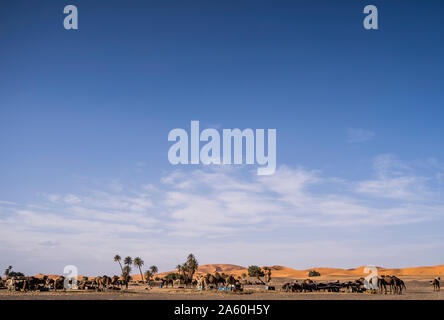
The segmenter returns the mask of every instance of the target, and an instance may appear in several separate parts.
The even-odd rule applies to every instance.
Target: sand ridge
[[[267,266],[272,270],[272,277],[299,278],[307,278],[309,271],[314,270],[320,272],[321,276],[327,276],[331,277],[335,276],[342,277],[360,277],[368,275],[368,273],[364,272],[365,266],[361,266],[356,268],[346,269],[322,267],[317,267],[299,270],[283,266],[275,265],[271,266]],[[377,267],[379,275],[386,274],[400,276],[415,276],[444,277],[444,265],[437,265],[435,266],[409,267],[407,268],[389,268]],[[246,267],[232,264],[206,264],[198,267],[196,275],[216,272],[229,274],[237,277],[248,273],[248,268]],[[162,277],[170,273],[178,272],[176,270],[170,270],[172,271],[162,272],[155,275],[159,277]],[[141,279],[140,273],[134,273],[131,275],[133,280],[137,281]],[[48,277],[53,279],[60,276],[49,274]],[[38,274],[34,276],[40,278],[44,277],[44,274]],[[78,279],[84,278],[79,274]],[[95,276],[88,276],[89,280]]]
[[[309,271],[314,270],[318,271],[323,276],[361,276],[368,275],[368,272],[364,272],[366,266],[361,266],[356,268],[346,269],[337,268],[317,267],[299,270],[283,266],[275,265],[271,266],[267,266],[272,270],[272,276],[277,277],[287,277],[302,278],[307,277]],[[433,277],[438,276],[444,276],[444,265],[438,265],[436,266],[410,267],[408,268],[389,268],[377,267],[379,274],[387,274],[399,276],[429,276]],[[248,274],[248,268],[242,266],[230,264],[207,264],[198,267],[197,274],[213,273],[215,272],[231,274],[236,276],[240,276],[244,273]],[[171,272],[177,272],[175,271],[166,272],[160,273],[159,276],[163,276]]]

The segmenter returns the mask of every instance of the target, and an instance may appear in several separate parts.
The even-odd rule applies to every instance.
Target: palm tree
[[[131,270],[132,270],[130,266],[126,265],[127,266],[123,267],[123,275],[127,277],[128,279],[131,272]]]
[[[128,256],[124,259],[124,263],[125,267],[123,269],[123,273],[122,275],[125,281],[126,289],[128,289],[128,283],[130,279],[131,267],[131,266],[133,262],[132,258],[129,256]]]
[[[11,272],[11,271],[13,267],[11,266],[7,266],[9,267],[5,270],[4,274],[5,272],[6,277],[8,277]]]
[[[131,266],[133,263],[133,261],[131,257],[129,256],[127,256],[124,260],[124,264],[128,266]]]
[[[182,265],[178,264],[176,267],[176,268],[178,271],[179,276],[182,270]]]
[[[192,280],[193,277],[198,268],[199,265],[197,260],[193,254],[191,253],[190,253],[187,258],[187,262],[186,262],[188,274],[188,278]]]
[[[122,276],[125,283],[126,289],[128,289],[128,282],[129,282],[131,278],[130,275],[131,271],[131,267],[127,265],[125,265],[125,268],[124,266]]]
[[[134,260],[133,264],[139,268],[140,273],[142,282],[145,282],[144,279],[141,269],[141,268],[144,264],[144,262],[140,257],[136,257]]]
[[[146,279],[149,284],[150,282],[150,280],[153,275],[151,271],[147,270],[145,273],[145,279]]]
[[[114,257],[114,261],[119,263],[121,269],[122,275],[123,273],[123,268],[121,262],[121,256],[119,255],[115,255]]]
[[[150,267],[150,273],[151,271],[152,275],[155,275],[158,271],[158,270],[157,266],[153,265]]]

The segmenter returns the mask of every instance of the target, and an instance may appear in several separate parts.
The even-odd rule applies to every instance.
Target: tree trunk
[[[145,283],[143,275],[141,269],[141,268],[139,265],[139,269],[141,277],[142,283]]]

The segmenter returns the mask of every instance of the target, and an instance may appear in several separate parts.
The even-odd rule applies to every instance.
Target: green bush
[[[260,267],[253,265],[248,267],[248,275],[251,277],[260,277],[264,276],[264,272],[263,271]]]
[[[318,271],[314,270],[310,270],[308,274],[308,277],[314,277],[321,276],[321,275]]]

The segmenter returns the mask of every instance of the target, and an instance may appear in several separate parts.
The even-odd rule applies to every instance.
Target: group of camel
[[[402,294],[403,290],[406,290],[406,287],[404,281],[395,276],[387,275],[382,275],[378,280],[378,287],[381,294],[384,290],[384,293],[387,294],[387,288],[389,288],[390,293],[397,294]]]
[[[308,292],[319,291],[338,292],[342,290],[352,292],[362,292],[366,291],[364,277],[354,281],[342,282],[317,283],[311,279],[307,279],[299,283],[298,281],[285,283],[282,287],[282,290],[288,292]],[[383,275],[378,278],[377,285],[379,293],[401,294],[406,290],[406,286],[403,280],[393,275]],[[438,277],[431,281],[435,291],[440,291],[440,278]],[[373,279],[368,282],[371,284]],[[376,290],[372,291],[376,293]]]
[[[128,289],[129,282],[128,278],[116,276],[110,277],[105,275],[93,278],[84,277],[74,280],[62,276],[54,277],[35,277],[15,276],[9,277],[5,280],[0,278],[0,288],[5,288],[11,291],[31,291],[64,290],[68,288],[83,290],[92,290],[99,291]],[[216,272],[214,273],[200,274],[195,274],[188,277],[182,275],[186,273],[178,274],[171,273],[161,278],[156,277],[156,280],[142,281],[148,285],[147,289],[156,286],[163,288],[173,287],[184,288],[196,288],[200,290],[207,290],[224,288],[233,291],[242,291],[245,286],[254,284],[261,285],[266,284],[262,281],[253,283],[244,277],[243,278]],[[354,281],[342,282],[337,281],[324,283],[320,282],[316,282],[311,279],[300,281],[288,282],[281,286],[281,290],[287,292],[314,292],[318,291],[339,292],[343,291],[354,292],[362,292],[366,291],[365,281],[364,277]],[[381,275],[377,280],[377,290],[373,290],[373,292],[396,294],[401,294],[406,290],[406,286],[403,280],[393,275]],[[440,278],[438,277],[431,281],[434,291],[440,291]],[[265,281],[270,282],[272,274],[268,274]],[[377,278],[373,278],[368,284],[373,285],[372,281]],[[132,281],[133,285],[138,282]]]
[[[46,276],[42,278],[22,276],[13,276],[9,277],[5,280],[0,279],[0,288],[5,288],[11,291],[34,291],[47,289],[51,288],[55,290],[64,288],[64,277],[50,278]]]
[[[205,290],[214,289],[222,287],[229,288],[233,289],[233,291],[242,291],[242,286],[252,283],[241,279],[240,277],[236,278],[232,275],[219,274],[218,272],[214,272],[216,273],[199,274],[192,278],[184,278],[174,279],[168,276],[160,279],[156,281],[152,281],[148,284],[153,285],[158,285],[165,288],[172,287],[197,288],[200,290]]]
[[[120,290],[123,286],[128,287],[128,282],[117,276],[110,277],[105,275],[106,276],[97,277],[90,279],[86,277],[73,281],[73,279],[69,279],[62,276],[52,277],[45,276],[40,278],[29,276],[17,276],[9,277],[5,280],[0,279],[0,288],[5,288],[11,291],[43,291],[51,289],[55,291],[70,288],[84,290],[94,290],[98,291],[109,290]]]
[[[311,279],[306,279],[299,283],[298,281],[290,282],[285,283],[282,287],[282,291],[289,292],[314,292],[318,291],[329,292],[339,292],[342,290],[346,290],[349,292],[363,292],[366,290],[364,286],[363,278],[355,281],[343,282],[335,281],[337,282],[319,283],[316,282]]]
[[[84,277],[75,281],[62,276],[52,277],[45,276],[40,278],[29,276],[16,276],[10,277],[5,280],[0,278],[0,288],[5,288],[11,291],[43,291],[51,289],[55,291],[69,288],[83,290],[93,290],[97,291],[114,290],[120,290],[124,287],[128,288],[129,281],[125,281],[123,277],[115,276],[110,277],[106,275],[92,278]],[[169,286],[174,287],[187,287],[205,289],[218,288],[221,286],[231,286],[240,290],[241,286],[240,280],[230,276],[222,277],[219,273],[213,274],[199,275],[189,282],[183,279],[160,278],[156,281],[152,280],[147,282],[149,287],[156,285],[157,286],[168,288]]]
[[[41,278],[33,277],[11,277],[5,280],[0,280],[0,287],[5,287],[11,291],[33,291],[40,290],[42,291],[51,289],[55,291],[70,288],[82,290],[94,290],[98,291],[113,290],[120,290],[124,287],[128,288],[128,282],[121,277],[117,276],[110,277],[105,275],[97,277],[91,279],[84,277],[75,281],[60,276],[55,278],[45,276]],[[148,286],[195,288],[202,290],[218,289],[222,287],[229,288],[233,291],[242,291],[244,286],[254,284],[249,281],[240,277],[216,273],[199,274],[194,277],[187,280],[183,278],[175,279],[168,277],[160,278],[156,281],[149,281]],[[364,286],[364,277],[357,280],[346,282],[338,282],[318,283],[309,278],[305,280],[285,283],[282,287],[282,291],[291,292],[310,292],[319,291],[338,292],[346,290],[350,292],[363,292],[366,290]],[[406,288],[404,281],[395,276],[383,275],[378,280],[378,288],[380,293],[402,294]],[[434,291],[439,291],[440,287],[439,278],[435,278],[432,283],[434,287]]]

